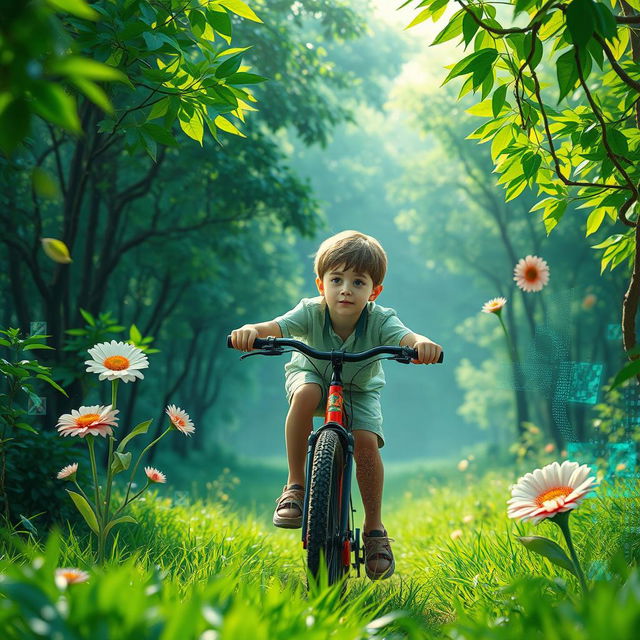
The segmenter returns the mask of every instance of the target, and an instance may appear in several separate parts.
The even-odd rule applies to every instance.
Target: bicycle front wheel
[[[317,579],[322,560],[327,568],[328,583],[332,584],[338,581],[349,568],[343,564],[340,522],[341,493],[344,470],[344,452],[338,434],[331,430],[324,430],[319,435],[314,450],[309,489],[309,500],[307,534],[307,563],[310,573]]]

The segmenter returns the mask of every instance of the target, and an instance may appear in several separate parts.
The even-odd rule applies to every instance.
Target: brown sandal
[[[368,535],[363,533],[363,540],[365,559],[365,565],[366,575],[372,580],[385,579],[391,577],[395,570],[395,562],[390,545],[390,541],[396,541],[387,536],[387,531],[375,530],[371,530]],[[369,565],[372,563],[373,567]]]
[[[288,487],[286,484],[280,497],[276,499],[277,505],[273,515],[273,523],[276,527],[285,528],[301,528],[305,489],[299,485],[293,484]]]

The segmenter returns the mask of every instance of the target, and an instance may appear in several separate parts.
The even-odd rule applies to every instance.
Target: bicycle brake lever
[[[258,355],[264,355],[271,356],[282,355],[285,351],[279,348],[268,350],[256,350],[245,354],[240,357],[240,359],[244,359],[251,356]]]

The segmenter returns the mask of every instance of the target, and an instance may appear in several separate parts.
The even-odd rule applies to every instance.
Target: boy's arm
[[[411,361],[417,364],[425,364],[436,363],[442,351],[442,347],[425,336],[411,332],[405,335],[400,342],[400,346],[408,346],[418,351],[418,359]]]
[[[256,338],[278,337],[282,337],[282,333],[280,327],[277,322],[272,321],[254,324],[247,324],[231,332],[231,339],[233,347],[239,350],[246,351],[251,351]]]

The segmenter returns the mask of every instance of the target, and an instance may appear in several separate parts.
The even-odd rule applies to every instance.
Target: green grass
[[[7,576],[0,584],[0,625],[12,630],[8,638],[54,637],[33,635],[33,619],[42,619],[41,610],[51,606],[58,612],[60,594],[51,583],[53,566],[75,566],[89,570],[93,576],[87,585],[72,585],[66,594],[74,609],[66,616],[56,614],[64,638],[200,638],[204,640],[252,638],[329,638],[376,638],[485,637],[485,629],[520,624],[529,615],[540,621],[549,617],[551,627],[566,628],[566,636],[549,632],[540,638],[581,637],[597,624],[597,612],[584,608],[578,583],[570,574],[525,549],[517,540],[516,535],[545,535],[564,545],[557,527],[548,521],[536,526],[516,523],[506,518],[506,503],[513,474],[462,475],[452,464],[430,467],[419,462],[410,468],[387,468],[384,518],[396,559],[396,573],[391,579],[372,584],[366,577],[348,579],[346,604],[339,599],[339,590],[323,587],[307,595],[304,556],[299,532],[274,528],[269,521],[282,483],[282,468],[230,469],[202,491],[210,497],[188,501],[183,493],[173,497],[150,497],[133,505],[132,514],[140,524],[121,526],[111,560],[104,569],[94,569],[87,538],[68,532],[50,543],[44,566],[32,559],[41,553],[33,541],[20,548],[6,540],[0,571]],[[588,572],[613,573],[613,578],[594,582],[594,597],[603,603],[615,600],[625,569],[639,558],[638,532],[629,518],[640,511],[636,480],[631,497],[606,497],[604,487],[570,516],[574,542]],[[613,616],[622,631],[640,620],[640,596],[629,586],[624,606]],[[226,501],[212,499],[226,494]],[[33,595],[39,589],[48,596]]]

